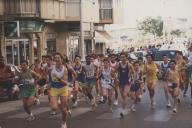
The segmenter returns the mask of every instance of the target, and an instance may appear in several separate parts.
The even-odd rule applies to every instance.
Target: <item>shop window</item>
[[[47,47],[46,51],[47,49],[47,54],[50,55],[56,52],[56,41],[47,41]]]

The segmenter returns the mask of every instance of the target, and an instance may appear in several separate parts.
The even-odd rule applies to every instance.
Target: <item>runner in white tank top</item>
[[[117,78],[118,77],[118,73],[115,73],[115,78],[114,83],[115,89],[114,87],[115,91],[115,98],[114,105],[117,106],[118,104],[118,94],[119,90],[118,92],[119,88],[118,84],[119,82]],[[114,54],[113,53],[110,57],[110,65],[116,72],[116,68],[118,64],[118,62],[116,60],[116,55]]]
[[[101,80],[102,94],[104,98],[104,103],[107,99],[108,100],[108,104],[109,106],[108,111],[111,112],[112,112],[112,100],[113,92],[113,88],[115,88],[114,85],[114,71],[110,66],[108,58],[105,58],[104,61],[104,67],[101,72],[100,74],[101,74],[100,76]]]

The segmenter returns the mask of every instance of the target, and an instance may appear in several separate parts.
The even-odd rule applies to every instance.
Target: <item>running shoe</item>
[[[35,120],[35,119],[34,115],[30,115],[25,119],[30,122],[34,120]]]
[[[78,103],[79,102],[75,101],[72,106],[73,108],[77,107]]]
[[[171,104],[169,100],[166,106],[167,108],[171,108]]]
[[[133,112],[136,112],[136,107],[134,103],[131,108],[132,113]]]
[[[177,113],[177,109],[175,108],[173,108],[173,113]]]
[[[68,113],[69,117],[73,116],[72,115],[72,113],[70,109],[69,108]]]
[[[61,125],[61,128],[67,128],[67,124],[65,123]]]
[[[115,100],[114,103],[115,106],[118,106],[118,100]]]
[[[51,110],[50,115],[55,116],[53,115],[57,115],[57,112],[56,111],[52,111]]]
[[[153,101],[151,101],[151,108],[154,109],[155,109],[155,102]]]
[[[124,117],[124,112],[121,112],[120,114],[120,118],[123,119]]]
[[[109,107],[108,110],[109,113],[113,113],[113,111],[112,107]]]

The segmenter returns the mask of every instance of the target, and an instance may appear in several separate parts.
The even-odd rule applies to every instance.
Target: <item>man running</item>
[[[4,89],[6,89],[8,94],[9,99],[10,98],[13,98],[12,90],[14,79],[14,75],[11,71],[11,67],[6,65],[5,62],[4,57],[2,56],[0,56],[0,95],[2,94]]]
[[[77,76],[74,84],[74,88],[73,99],[72,98],[73,103],[73,107],[76,107],[78,103],[77,96],[78,92],[80,89],[84,89],[83,87],[83,83],[85,83],[85,75],[83,71],[83,67],[81,63],[81,58],[80,56],[76,56],[75,59],[75,63],[74,68],[73,66],[75,73],[76,71]]]
[[[108,58],[105,58],[104,61],[104,67],[101,71],[100,76],[101,81],[102,93],[103,98],[104,96],[104,101],[108,100],[108,104],[109,106],[108,110],[109,112],[113,112],[112,105],[113,87],[114,88],[115,88],[114,85],[114,70],[110,67]]]
[[[174,113],[177,113],[178,95],[179,97],[179,73],[176,68],[176,63],[173,59],[171,62],[170,60],[170,69],[168,69],[167,73],[166,77],[167,75],[167,80],[170,94],[171,94],[174,101],[173,110]]]
[[[35,94],[36,96],[35,85],[35,81],[34,77],[37,76],[35,77],[39,77],[41,76],[30,69],[29,70],[27,61],[23,61],[22,63],[21,61],[21,73],[19,75],[18,82],[19,80],[20,87],[21,97],[23,100],[23,105],[25,112],[29,115],[26,120],[29,121],[33,121],[35,118],[32,112],[31,113],[31,108],[34,104],[36,99]]]
[[[67,78],[68,76],[68,72],[64,65],[63,66],[62,55],[59,53],[55,53],[54,57],[55,65],[54,64],[50,73],[50,87],[51,85],[50,94],[51,98],[50,102],[52,110],[56,111],[58,107],[58,99],[60,98],[61,103],[59,108],[61,109],[62,115],[62,121],[61,128],[67,128],[67,123],[66,125],[67,119],[68,110],[67,112],[68,102],[68,88],[67,84],[68,84]]]
[[[86,56],[86,63],[83,67],[83,71],[85,72],[86,80],[86,92],[85,90],[86,95],[89,99],[91,102],[92,108],[91,106],[91,111],[94,111],[96,107],[96,102],[95,97],[92,93],[93,88],[96,84],[96,80],[97,68],[92,62],[91,64],[91,56],[87,55],[89,56]]]
[[[115,89],[114,87],[115,91],[115,98],[114,105],[117,106],[118,104],[118,98],[119,84],[118,78],[118,74],[116,71],[115,76],[115,80],[114,81]],[[117,67],[118,63],[116,62],[116,58],[115,54],[111,54],[110,59],[110,65],[113,70],[115,70]]]
[[[140,96],[142,92],[142,87],[144,84],[143,78],[143,74],[142,70],[141,70],[139,65],[139,61],[135,61],[134,64],[134,69],[135,73],[133,85],[132,83],[130,90],[131,94],[131,99],[132,97],[133,103],[131,109],[134,113],[136,110],[136,105],[140,100]]]
[[[130,89],[130,85],[131,85],[133,79],[132,79],[134,75],[134,70],[131,64],[129,64],[127,60],[127,56],[126,53],[121,53],[120,55],[121,61],[117,67],[117,69],[119,76],[119,83],[120,91],[122,99],[122,104],[123,110],[120,114],[121,118],[123,118],[126,112],[127,105],[128,101],[128,97]]]
[[[163,82],[163,85],[165,96],[167,103],[166,107],[169,108],[171,107],[171,103],[169,97],[169,90],[166,76],[167,72],[170,67],[169,62],[167,55],[163,55],[163,61],[161,65],[161,70],[158,72],[161,72],[161,78]]]
[[[146,63],[144,68],[144,72],[146,75],[147,81],[147,85],[149,93],[151,104],[151,108],[154,109],[155,105],[154,97],[155,95],[155,89],[157,82],[158,78],[157,80],[157,75],[158,69],[157,65],[153,60],[153,56],[150,54],[149,53],[146,57],[147,59],[147,63]]]

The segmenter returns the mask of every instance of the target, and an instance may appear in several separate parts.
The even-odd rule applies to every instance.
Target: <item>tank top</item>
[[[89,64],[91,65],[84,65],[85,73],[87,79],[95,78],[95,68],[94,64]]]
[[[27,72],[22,72],[19,77],[20,77],[20,83],[24,85],[23,87],[30,87],[34,88],[35,81],[34,80],[32,73],[31,74],[30,70],[25,71]],[[31,86],[28,86],[29,85]]]
[[[85,82],[85,76],[82,72],[82,66],[81,64],[78,68],[75,64],[74,69],[77,74],[77,76],[76,80],[80,82]]]
[[[117,64],[117,62],[114,63],[110,62],[110,66],[115,69],[115,68]]]
[[[129,75],[128,62],[125,67],[124,66],[123,68],[121,63],[119,63],[119,75],[120,85],[123,86],[124,86],[129,84]]]
[[[64,67],[63,65],[61,71],[57,71],[56,68],[56,66],[54,65],[51,72],[51,86],[54,88],[60,88],[64,87],[64,85],[59,79],[63,78],[64,74]]]
[[[164,61],[161,65],[162,73],[162,78],[165,79],[166,79],[165,76],[169,68],[170,67],[168,63],[166,64],[164,64]]]
[[[140,80],[138,81],[142,80],[142,71],[140,69],[139,71],[135,71],[136,77],[136,81],[137,81]]]
[[[107,85],[112,83],[112,79],[111,81],[112,75],[111,76],[112,72],[112,69],[110,68],[106,69],[103,69],[101,75],[101,80],[102,84]]]

